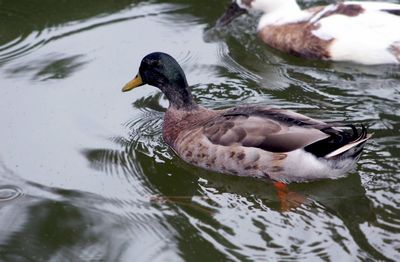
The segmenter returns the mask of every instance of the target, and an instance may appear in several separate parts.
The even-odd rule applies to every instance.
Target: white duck
[[[225,25],[247,10],[253,9],[265,12],[259,22],[258,29],[259,35],[264,42],[278,50],[306,58],[336,61],[347,61],[369,65],[382,64],[400,64],[400,4],[377,2],[342,2],[325,6],[319,6],[308,9],[302,10],[295,0],[234,0],[228,9],[218,22],[219,27]]]

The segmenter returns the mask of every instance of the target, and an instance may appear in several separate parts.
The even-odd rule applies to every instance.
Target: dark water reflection
[[[36,61],[30,61],[25,65],[19,65],[16,67],[8,69],[7,72],[10,76],[15,77],[22,77],[26,75],[32,75],[32,80],[46,81],[47,80],[61,78],[65,78],[69,76],[85,64],[82,60],[83,55],[76,55],[68,57],[64,57],[53,54],[49,54],[45,59]]]
[[[286,55],[264,46],[255,35],[257,14],[244,16],[224,30],[217,30],[212,26],[225,7],[224,1],[70,1],[1,1],[0,6],[0,238],[0,261],[174,261],[335,260],[400,261],[399,163],[400,153],[400,76],[398,68],[390,66],[368,67],[303,60]],[[268,181],[215,174],[191,166],[178,159],[161,139],[162,117],[168,103],[154,87],[143,87],[128,94],[119,93],[121,86],[136,73],[138,64],[143,55],[156,50],[171,53],[183,66],[198,102],[210,108],[223,108],[242,103],[264,103],[294,110],[329,122],[364,123],[375,133],[358,166],[348,177],[339,180],[290,185],[291,209],[284,209],[275,189]],[[303,1],[304,6],[327,3],[327,1]]]

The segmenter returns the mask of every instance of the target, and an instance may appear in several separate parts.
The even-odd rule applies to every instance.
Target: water
[[[225,1],[98,1],[2,0],[0,7],[0,261],[185,261],[323,260],[334,261],[375,260],[400,261],[399,161],[400,153],[400,72],[398,67],[388,66],[369,67],[301,60],[265,47],[255,35],[256,15],[243,17],[224,30],[213,30],[213,24],[225,8]],[[210,108],[222,108],[242,103],[263,103],[294,110],[330,122],[365,123],[374,134],[374,139],[367,146],[357,169],[346,178],[289,186],[294,204],[290,209],[283,209],[273,186],[263,180],[214,174],[194,167],[177,158],[161,139],[162,117],[168,103],[156,88],[145,86],[126,94],[121,93],[122,85],[135,75],[141,58],[152,51],[164,51],[175,57],[182,65],[198,102]],[[302,4],[308,6],[329,2],[309,0]]]

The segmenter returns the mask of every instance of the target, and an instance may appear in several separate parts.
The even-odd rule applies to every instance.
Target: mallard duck
[[[195,103],[184,73],[177,61],[168,54],[156,52],[145,56],[141,62],[138,73],[135,78],[125,85],[121,91],[125,92],[137,87],[146,84],[159,88],[169,101],[169,107],[165,113],[162,131],[164,142],[170,146],[180,158],[189,163],[212,171],[243,176],[262,177],[286,183],[318,180],[328,178],[337,178],[345,175],[353,166],[360,156],[365,142],[371,137],[363,126],[359,131],[355,127],[347,128],[335,127],[331,125],[288,110],[280,109],[268,106],[252,105],[244,105],[222,110],[210,110]]]
[[[224,26],[247,10],[254,9],[264,12],[258,24],[258,34],[263,41],[270,46],[284,52],[306,58],[336,61],[346,61],[369,65],[380,64],[400,64],[400,4],[377,2],[341,2],[325,6],[319,6],[308,9],[302,10],[295,0],[234,0],[226,12],[217,22],[217,26]]]

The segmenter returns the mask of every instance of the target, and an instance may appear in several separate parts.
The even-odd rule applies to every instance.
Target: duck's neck
[[[266,26],[271,25],[278,25],[288,23],[301,21],[302,20],[309,16],[309,14],[303,11],[299,6],[295,0],[290,1],[276,1],[276,4],[263,8],[264,15],[261,18],[258,26],[258,30],[260,30]]]
[[[179,110],[183,110],[187,111],[194,110],[199,107],[198,106],[194,100],[189,87],[186,83],[185,87],[168,87],[168,92],[164,92],[164,93],[169,101],[170,105],[170,108],[173,108]]]

